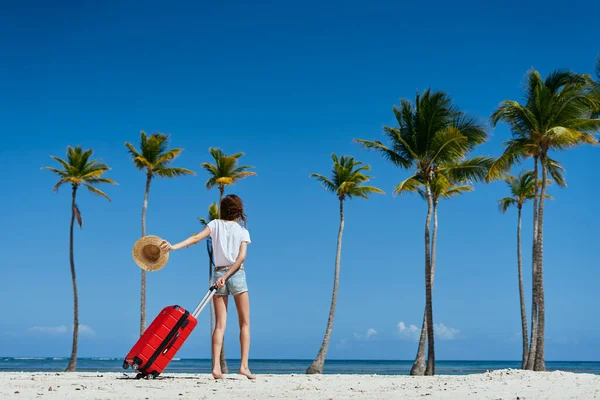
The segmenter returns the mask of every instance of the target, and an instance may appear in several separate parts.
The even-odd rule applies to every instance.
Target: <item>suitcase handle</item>
[[[209,290],[193,312],[192,315],[195,318],[199,317],[198,316],[206,306],[208,303],[212,298],[218,289],[216,285],[217,284],[210,286]]]

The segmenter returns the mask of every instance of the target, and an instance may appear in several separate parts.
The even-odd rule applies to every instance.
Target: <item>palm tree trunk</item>
[[[416,357],[412,367],[410,371],[410,375],[421,376],[425,374],[426,367],[425,362],[425,343],[427,336],[427,313],[425,308],[423,316],[422,325],[421,331],[419,339],[418,349]]]
[[[339,279],[340,264],[342,241],[342,235],[344,227],[344,222],[343,199],[340,199],[340,223],[337,241],[337,247],[335,263],[334,279],[332,299],[330,309],[324,340],[316,357],[312,363],[308,368],[306,372],[308,374],[319,374],[323,372],[324,364],[327,351],[331,336],[337,299]]]
[[[431,217],[433,205],[432,195],[430,187],[428,183],[426,187],[427,194],[428,210],[425,231],[425,241],[426,255],[425,270],[426,300],[427,328],[428,350],[428,357],[427,362],[426,375],[435,375],[435,362],[434,339],[433,313],[432,306],[432,291],[431,262],[430,233]]]
[[[223,339],[220,356],[220,361],[221,369],[223,374],[227,374],[228,373],[228,369],[226,361],[225,352],[224,347],[225,349],[225,342]],[[219,211],[219,219],[221,216],[221,203],[224,193],[224,186],[219,186],[219,193],[220,193],[218,209]],[[211,301],[211,311],[214,310],[214,306]]]
[[[74,259],[74,234],[73,236],[76,207],[76,194],[77,186],[73,184],[72,195],[72,208],[71,206],[72,214],[70,224],[70,266],[72,281],[74,300],[74,314],[73,335],[71,356],[66,370],[68,372],[74,372],[76,369],[78,342],[78,329],[79,325],[78,306],[78,297]]]
[[[522,351],[522,361],[521,368],[525,369],[527,364],[528,354],[528,343],[527,322],[524,291],[522,267],[521,233],[522,217],[522,206],[518,205],[518,217],[517,240],[518,264],[518,279],[519,283],[520,305],[521,311],[522,333],[523,350]]]
[[[423,375],[426,373],[425,358],[425,341],[427,337],[427,313],[425,308],[423,317],[422,326],[419,342],[417,355],[414,363],[410,371],[410,375]],[[435,261],[436,253],[436,241],[438,221],[437,218],[437,207],[438,201],[433,201],[433,230],[431,246],[431,283],[432,289],[434,284]]]
[[[140,323],[140,337],[146,329],[146,271],[142,269],[141,272],[141,290]],[[142,237],[146,236],[146,213],[147,209],[149,192],[152,176],[149,171],[147,174],[145,193],[142,211]]]
[[[218,211],[219,218],[221,218],[221,204],[224,194],[224,186],[219,186],[219,190],[220,194],[219,198]]]
[[[543,229],[544,207],[547,183],[547,160],[543,155],[540,160],[542,171],[542,178],[538,218],[537,243],[537,252],[536,275],[535,281],[537,292],[537,307],[538,317],[537,338],[535,358],[534,371],[546,371],[544,356],[544,341],[545,319],[545,312],[543,278]]]
[[[534,159],[534,191],[535,189],[533,204],[533,233],[532,256],[532,297],[531,320],[531,327],[529,351],[526,368],[528,370],[533,370],[536,352],[537,332],[537,303],[536,292],[536,265],[538,218],[538,196],[539,192],[538,185],[538,159],[537,155]]]

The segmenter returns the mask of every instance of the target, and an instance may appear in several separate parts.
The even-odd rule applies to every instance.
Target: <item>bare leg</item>
[[[226,324],[227,314],[228,296],[215,295],[212,300],[214,305],[216,322],[212,337],[212,351],[213,365],[212,374],[215,379],[223,379],[223,377],[220,362],[220,356]]]
[[[241,362],[240,367],[240,373],[250,379],[256,379],[255,375],[252,374],[248,366],[248,362],[250,341],[250,319],[249,302],[248,291],[234,296],[238,315],[240,331]]]

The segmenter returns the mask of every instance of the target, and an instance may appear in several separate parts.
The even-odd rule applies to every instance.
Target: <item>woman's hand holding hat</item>
[[[171,244],[168,241],[164,240],[163,240],[160,246],[161,250],[162,250],[166,252],[170,252],[169,251],[173,250],[173,248]]]

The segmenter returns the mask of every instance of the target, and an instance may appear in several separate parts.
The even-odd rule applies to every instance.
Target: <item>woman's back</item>
[[[216,219],[209,222],[208,227],[210,228],[213,250],[214,265],[217,267],[229,266],[234,263],[238,255],[241,243],[244,242],[250,243],[251,242],[249,233],[247,229],[241,226],[238,222],[220,219]]]

